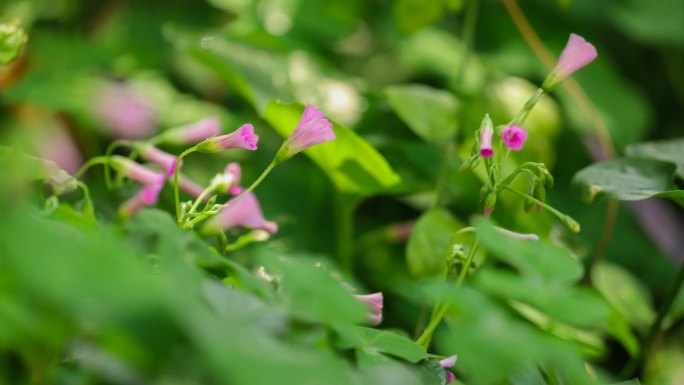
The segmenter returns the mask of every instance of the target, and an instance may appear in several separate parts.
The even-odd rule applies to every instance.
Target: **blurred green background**
[[[319,288],[331,303],[346,300],[325,277],[278,262],[277,255],[323,261],[364,292],[385,292],[385,327],[411,337],[425,312],[424,298],[440,298],[440,290],[455,290],[471,319],[454,321],[448,335],[460,326],[474,337],[446,337],[436,354],[449,355],[454,346],[471,347],[497,370],[467,360],[468,348],[458,352],[465,368],[456,375],[465,383],[552,383],[553,362],[542,368],[546,378],[521,369],[547,351],[571,367],[577,357],[585,357],[601,380],[613,380],[654,317],[684,259],[684,224],[681,207],[663,200],[652,206],[620,205],[613,236],[601,242],[608,203],[583,204],[569,185],[575,172],[602,158],[593,121],[573,92],[563,87],[544,97],[525,124],[531,138],[513,162],[544,161],[555,176],[556,186],[548,191],[548,201],[581,222],[583,232],[573,235],[547,213],[527,214],[512,196],[503,196],[493,216],[503,226],[565,246],[584,265],[597,252],[606,255],[594,279],[596,290],[623,324],[602,329],[584,319],[573,325],[572,350],[552,350],[537,330],[550,331],[508,306],[514,298],[488,298],[470,288],[405,289],[418,281],[406,268],[406,231],[434,203],[439,175],[445,175],[448,228],[458,229],[482,211],[478,173],[458,174],[458,166],[469,154],[475,130],[486,112],[500,125],[516,113],[548,73],[520,33],[504,2],[484,0],[328,0],[135,0],[1,0],[0,23],[18,17],[29,38],[18,61],[0,68],[0,144],[53,160],[72,173],[87,159],[102,154],[113,139],[128,135],[144,137],[209,116],[219,116],[225,133],[251,121],[261,139],[257,152],[234,151],[214,156],[192,155],[183,170],[204,185],[230,161],[241,162],[244,182],[254,180],[268,163],[292,125],[292,102],[313,104],[351,134],[345,148],[331,146],[311,157],[299,156],[276,169],[256,191],[266,217],[278,222],[281,230],[270,241],[238,251],[230,262],[221,261],[203,242],[184,233],[158,211],[149,211],[127,224],[113,221],[117,208],[133,190],[106,191],[100,170],[87,174],[98,220],[97,226],[85,225],[69,203],[77,204],[78,196],[67,196],[53,223],[39,218],[40,192],[31,195],[14,187],[17,182],[8,175],[3,181],[0,251],[0,318],[0,372],[5,383],[232,383],[368,383],[430,383],[417,373],[357,347],[356,358],[367,370],[355,373],[346,345],[330,343],[337,317],[358,321],[357,309],[342,315],[297,302],[296,295]],[[529,0],[518,4],[553,57],[557,57],[572,31],[596,45],[598,59],[573,77],[589,104],[605,124],[618,157],[636,143],[681,137],[684,121],[684,2],[680,0]],[[640,377],[648,384],[677,384],[684,381],[684,295],[680,295]],[[101,118],[102,90],[114,84],[129,88],[149,109],[154,121],[147,132],[119,132]],[[249,273],[262,263],[308,284],[273,294]],[[477,4],[472,41],[464,37],[466,12]],[[339,222],[353,214],[353,244],[346,244]],[[214,287],[230,276],[245,290],[225,292]],[[155,277],[140,272],[140,259],[167,272]],[[158,207],[173,212],[173,194],[167,187]],[[330,160],[336,156],[360,169],[346,169]],[[446,142],[456,143],[455,154],[444,160]],[[442,242],[434,238],[414,241],[420,248]],[[479,321],[498,318],[507,326],[502,329]],[[210,315],[202,301],[210,302],[221,316]],[[582,301],[568,313],[588,311]],[[558,364],[568,383],[578,383]],[[474,288],[487,292],[485,277]],[[142,257],[131,260],[120,257],[128,252]],[[186,261],[203,269],[186,270]],[[527,337],[535,349],[523,350]],[[184,149],[168,147],[164,150],[177,154]]]

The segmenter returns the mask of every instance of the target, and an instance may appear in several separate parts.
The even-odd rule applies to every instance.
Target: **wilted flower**
[[[455,375],[450,371],[446,369],[453,367],[457,361],[457,357],[458,356],[454,355],[439,361],[441,367],[445,369],[446,382],[447,384],[455,380]]]
[[[254,127],[250,124],[244,124],[235,131],[229,134],[209,138],[197,145],[197,151],[208,153],[214,153],[236,148],[241,148],[251,150],[256,150],[259,137],[254,132]]]
[[[378,325],[382,322],[383,296],[382,292],[379,292],[366,295],[355,295],[356,298],[363,302],[369,307],[370,311],[368,315],[368,320],[374,325]]]
[[[197,143],[211,137],[218,136],[221,131],[221,125],[219,119],[215,117],[208,117],[194,123],[170,129],[161,134],[158,141],[161,142],[178,145],[187,145]]]
[[[96,111],[115,137],[125,139],[139,139],[147,137],[153,133],[156,123],[156,118],[154,113],[150,107],[145,103],[143,99],[124,84],[111,83],[113,84],[104,87],[96,97]]]
[[[597,56],[596,48],[582,37],[576,34],[571,33],[568,41],[559,58],[558,62],[545,81],[543,87],[549,89],[557,84],[594,60]]]
[[[280,163],[288,159],[298,153],[314,145],[334,140],[336,139],[333,129],[333,125],[329,122],[319,110],[308,103],[305,108],[303,113],[294,131],[281,147],[276,157],[276,162]]]
[[[275,233],[278,227],[276,223],[266,220],[264,217],[256,196],[251,192],[247,192],[227,202],[219,214],[209,220],[207,224],[202,228],[202,232],[208,235],[218,233],[225,230],[241,226],[247,227],[253,229],[259,229],[264,230],[271,234]]]
[[[501,132],[501,136],[505,145],[509,150],[518,151],[522,149],[527,138],[527,132],[522,128],[513,124]]]
[[[135,147],[136,149],[144,159],[161,167],[168,176],[173,176],[173,175],[178,158],[173,155],[163,151],[150,144],[144,143],[138,143]],[[179,170],[182,165],[182,163],[180,163]]]

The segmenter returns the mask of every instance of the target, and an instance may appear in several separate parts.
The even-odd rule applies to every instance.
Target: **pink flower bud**
[[[283,145],[276,156],[276,160],[279,162],[285,161],[296,154],[314,145],[334,140],[336,139],[332,124],[328,121],[320,111],[309,103],[305,108],[303,113],[294,131]]]
[[[151,144],[137,144],[136,148],[142,157],[146,160],[159,166],[163,169],[167,176],[173,176],[173,175],[178,157],[160,150]],[[178,168],[182,167],[182,161]]]
[[[241,148],[251,150],[256,150],[259,137],[254,132],[253,126],[250,124],[244,124],[235,131],[229,134],[209,138],[197,145],[197,150],[201,152],[214,153],[236,148]]]
[[[234,195],[238,195],[242,193],[244,189],[240,187],[241,175],[241,168],[239,164],[234,162],[228,164],[224,170],[224,174],[232,176],[232,182],[227,192],[228,192]]]
[[[456,363],[457,359],[457,355],[454,355],[439,361],[441,367],[445,369],[446,382],[447,384],[455,380],[455,375],[450,371],[446,369],[453,367]]]
[[[162,178],[161,182],[157,182],[145,185],[143,187],[139,192],[121,206],[119,213],[124,218],[129,218],[136,214],[142,208],[154,205],[157,203],[159,195],[164,185],[164,181]]]
[[[522,149],[527,138],[527,132],[522,128],[513,124],[501,132],[501,136],[505,145],[509,150],[518,151]]]
[[[492,141],[493,129],[488,127],[482,130],[480,134],[480,155],[484,158],[488,158],[492,156],[494,151],[493,152]]]
[[[277,230],[277,224],[265,219],[257,199],[252,191],[229,200],[218,215],[210,219],[207,224],[203,227],[202,232],[208,235],[218,233],[222,231],[241,226],[253,229],[261,229],[273,235]]]
[[[597,56],[596,48],[582,37],[573,33],[571,33],[568,41],[560,56],[555,68],[552,70],[544,84],[544,88],[551,88],[555,85],[571,75],[594,60]]]
[[[208,117],[194,123],[182,126],[165,131],[160,137],[160,142],[178,145],[188,145],[200,142],[208,138],[218,136],[221,131],[221,125],[219,119],[215,117]]]
[[[368,315],[368,320],[374,325],[379,325],[382,321],[383,295],[380,291],[379,292],[366,295],[355,295],[356,298],[366,304],[370,310],[370,312]]]
[[[165,178],[164,174],[141,165],[127,158],[115,155],[110,158],[110,163],[113,168],[130,179],[144,185],[161,184],[163,185]]]

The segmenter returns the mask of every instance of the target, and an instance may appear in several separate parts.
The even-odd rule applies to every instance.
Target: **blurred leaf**
[[[641,143],[630,146],[626,148],[626,152],[630,157],[649,158],[674,163],[676,166],[676,173],[679,178],[684,179],[684,138],[661,141]]]
[[[617,26],[621,28],[624,33],[645,42],[665,45],[669,44],[676,45],[680,47],[684,46],[684,3],[678,0],[660,0],[655,2],[647,0],[627,0],[619,2],[611,3],[610,16]]]
[[[457,101],[451,93],[422,85],[415,84],[389,87],[385,92],[392,107],[404,122],[422,139],[433,144],[441,145],[453,139],[457,129],[456,113],[458,106]]]
[[[617,340],[621,344],[631,357],[635,357],[638,353],[640,348],[639,340],[632,330],[628,321],[623,315],[614,309],[608,319],[607,325],[607,329]]]
[[[649,159],[637,158],[622,158],[616,160],[593,164],[576,173],[572,181],[573,186],[580,194],[583,200],[589,203],[599,200],[611,199],[626,200],[639,200],[657,197],[666,197],[678,199],[684,199],[684,190],[677,190],[672,180],[676,167],[672,163]]]
[[[27,40],[27,36],[23,29],[19,27],[20,20],[15,19],[5,23],[0,23],[0,65],[8,64],[17,58],[24,44]]]
[[[613,385],[640,385],[640,383],[639,379],[636,378],[628,381],[610,384]]]
[[[409,271],[413,276],[418,277],[436,276],[444,272],[446,268],[446,263],[450,250],[448,250],[449,243],[454,233],[462,227],[456,219],[447,211],[443,209],[431,209],[422,214],[416,223],[411,233],[406,249],[406,258]]]
[[[444,5],[442,0],[437,1],[407,0],[396,0],[392,10],[395,21],[401,31],[408,32],[412,32],[423,27],[430,25],[441,18],[444,11]]]
[[[338,190],[342,192],[363,197],[391,191],[399,186],[400,178],[392,169],[385,159],[369,144],[362,138],[348,128],[335,124],[334,129],[336,141],[315,146],[305,151],[329,176]],[[285,104],[274,100],[266,107],[263,117],[284,137],[288,137],[295,129],[304,107],[299,103]]]
[[[614,308],[633,325],[641,330],[645,330],[653,321],[655,314],[649,296],[648,291],[639,280],[628,271],[618,265],[606,262],[603,262],[595,267],[592,273],[592,282],[597,289]]]
[[[338,332],[341,334],[342,342],[341,347],[348,348],[353,347],[362,350],[371,350],[401,358],[409,362],[415,363],[428,357],[424,348],[418,345],[412,340],[395,332],[387,330],[381,330],[365,327],[353,326],[346,328],[338,328]]]
[[[523,277],[527,277],[532,280],[537,280],[551,287],[556,286],[566,286],[579,280],[583,272],[582,264],[571,256],[567,251],[549,244],[542,240],[536,241],[515,239],[504,235],[493,227],[489,221],[483,220],[476,224],[477,234],[482,245],[491,252],[491,256],[516,268]]]

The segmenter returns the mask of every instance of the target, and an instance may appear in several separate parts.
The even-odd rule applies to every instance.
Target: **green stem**
[[[478,242],[479,241],[475,240],[472,245],[470,249],[465,262],[462,269],[459,274],[458,281],[459,284],[463,283],[465,279],[468,274],[470,267],[474,259],[478,246]]]
[[[117,147],[122,146],[130,146],[131,142],[123,140],[116,140],[112,142],[107,148],[104,156],[108,159],[112,156],[113,152]],[[111,170],[108,163],[106,163],[104,169],[105,182],[107,189],[112,189]]]
[[[174,166],[174,192],[175,204],[177,221],[180,225],[181,221],[180,199],[178,178],[179,172],[179,166],[183,158],[189,154],[196,151],[196,147],[191,147],[183,152],[179,155],[176,162]]]
[[[81,167],[75,175],[74,174],[75,179],[80,179],[85,173],[88,169],[95,165],[102,164],[108,164],[108,157],[103,156],[99,156],[90,159]]]
[[[523,124],[529,114],[533,108],[541,98],[545,92],[542,88],[538,88],[534,94],[528,99],[523,107],[508,124],[508,126],[519,125]]]
[[[625,367],[621,373],[622,378],[633,378],[638,368],[646,361],[646,357],[656,337],[661,331],[664,320],[666,316],[669,312],[677,296],[684,285],[684,263],[679,267],[679,271],[674,284],[671,288],[665,301],[659,310],[657,316],[650,329],[641,347],[639,354],[632,359]]]
[[[211,183],[208,187],[203,190],[193,203],[188,212],[185,216],[195,213],[195,211],[201,202],[203,202],[206,197],[216,189],[216,185]]]
[[[77,184],[81,189],[83,193],[83,214],[87,216],[89,219],[94,220],[94,211],[92,201],[90,197],[89,189],[85,183],[78,181]]]
[[[514,193],[520,196],[532,200],[536,204],[542,207],[557,217],[562,220],[566,215],[560,212],[554,208],[547,204],[527,194],[514,189],[509,186],[502,186],[502,188],[506,190]]]
[[[275,167],[278,163],[274,161],[272,161],[257,179],[246,189],[241,193],[238,197],[243,195],[254,190]]]

